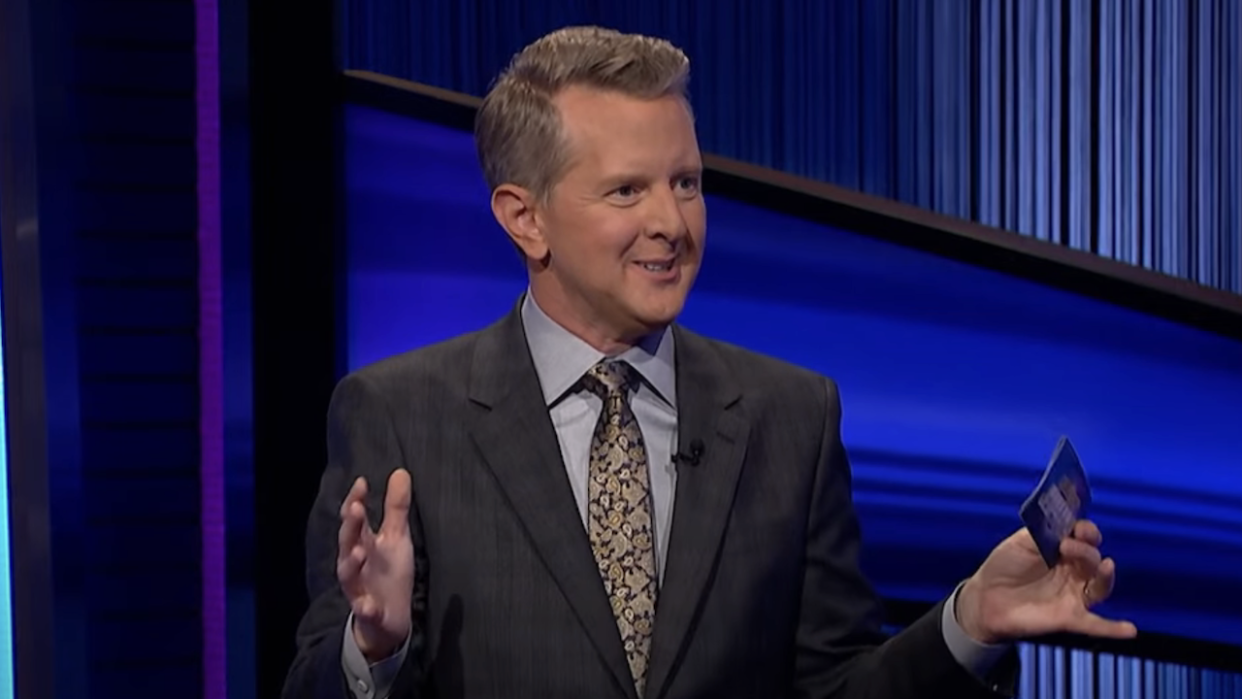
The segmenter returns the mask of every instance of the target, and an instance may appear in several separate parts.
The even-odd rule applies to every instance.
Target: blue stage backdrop
[[[1134,619],[1142,629],[1242,644],[1242,614],[1235,600],[1242,581],[1242,435],[1235,427],[1242,405],[1242,343],[1041,285],[721,198],[709,198],[709,235],[704,269],[683,320],[691,328],[816,369],[839,380],[844,400],[844,432],[855,469],[856,496],[867,542],[865,566],[888,597],[933,601],[970,573],[995,543],[1019,526],[1016,508],[1033,487],[1059,435],[1070,435],[1092,475],[1098,503],[1094,514],[1107,533],[1106,552],[1121,561],[1121,584],[1105,612]],[[351,368],[489,324],[509,310],[524,288],[524,271],[490,213],[469,134],[357,105],[346,110],[348,364]]]
[[[1229,290],[1242,293],[1242,5],[1233,0],[1140,0],[1096,3],[1089,0],[773,0],[714,0],[603,2],[562,0],[504,3],[476,0],[343,0],[341,35],[345,67],[378,72],[480,96],[513,51],[559,25],[592,23],[667,37],[686,49],[694,62],[692,87],[704,148],[710,152],[804,175],[1079,248]]]

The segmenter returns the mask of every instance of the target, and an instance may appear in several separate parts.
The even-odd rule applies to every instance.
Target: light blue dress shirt
[[[572,390],[587,371],[606,357],[627,362],[642,376],[642,383],[629,399],[640,426],[648,456],[658,579],[663,579],[676,482],[676,470],[672,457],[677,448],[677,421],[673,332],[666,330],[613,357],[608,357],[559,325],[541,311],[528,293],[522,307],[522,317],[532,357],[560,446],[563,460],[584,527],[586,528],[590,445],[603,404],[599,397],[585,389]]]
[[[520,310],[528,345],[560,447],[567,473],[584,527],[587,526],[587,499],[590,444],[603,401],[587,390],[572,390],[582,376],[606,356],[544,314],[528,291]],[[648,454],[655,533],[658,577],[663,580],[676,484],[676,470],[672,458],[677,448],[677,411],[674,334],[667,328],[613,358],[632,364],[644,381],[631,397],[631,405],[642,431]],[[369,666],[352,636],[352,614],[345,628],[342,664],[356,699],[387,699],[391,684],[408,650],[408,641],[394,656]],[[957,622],[953,611],[960,585],[945,605],[942,626],[947,646],[956,660],[978,677],[984,678],[1008,649],[1008,645],[984,646],[968,637]]]

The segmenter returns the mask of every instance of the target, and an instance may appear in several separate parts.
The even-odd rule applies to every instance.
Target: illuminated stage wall
[[[1242,582],[1242,435],[1235,427],[1242,410],[1242,343],[1045,286],[725,199],[710,197],[706,265],[682,321],[696,330],[804,365],[836,378],[844,400],[844,433],[856,473],[856,497],[867,543],[865,567],[887,597],[933,601],[970,573],[994,544],[1018,526],[1017,507],[1031,490],[1059,435],[1070,435],[1091,474],[1107,553],[1119,559],[1120,589],[1102,612],[1132,618],[1142,629],[1242,645],[1242,611],[1235,601]],[[360,106],[347,109],[348,357],[350,368],[483,326],[508,311],[524,288],[523,271],[490,213],[469,134]],[[1027,649],[1035,668],[1026,681],[1056,680],[1056,653],[1040,661]],[[1100,662],[1064,656],[1063,664]]]
[[[340,31],[344,68],[373,71],[480,97],[512,53],[542,34],[567,24],[597,24],[666,37],[685,48],[694,63],[691,91],[706,151],[849,187],[1166,272],[1211,286],[1242,293],[1242,23],[1242,5],[1234,0],[948,0],[706,0],[603,2],[548,0],[508,3],[485,0],[342,0]]]

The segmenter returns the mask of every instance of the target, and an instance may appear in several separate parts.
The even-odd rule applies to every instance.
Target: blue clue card
[[[1061,541],[1071,535],[1076,522],[1086,516],[1086,512],[1091,503],[1091,493],[1087,478],[1080,461],[1069,439],[1063,435],[1058,442],[1049,463],[1037,487],[1021,507],[1020,515],[1048,566],[1053,567],[1060,558],[1059,548]]]

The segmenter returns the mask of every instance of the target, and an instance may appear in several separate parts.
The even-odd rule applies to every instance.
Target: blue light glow
[[[12,699],[14,691],[13,648],[11,566],[8,482],[7,421],[3,323],[3,313],[0,309],[0,699]]]
[[[1242,343],[1067,292],[732,201],[709,197],[709,235],[703,273],[681,320],[695,330],[803,365],[833,377],[842,387],[845,437],[855,470],[855,494],[866,540],[864,567],[886,595],[928,601],[938,600],[981,561],[993,545],[1018,526],[1017,508],[1034,485],[1059,435],[1070,435],[1091,475],[1097,502],[1093,517],[1105,531],[1105,554],[1116,557],[1121,573],[1116,596],[1101,612],[1133,619],[1141,629],[1242,644],[1242,610],[1235,601],[1242,579],[1242,450]],[[350,368],[487,325],[509,310],[525,286],[523,269],[490,213],[470,134],[353,106],[347,115],[348,347]]]

